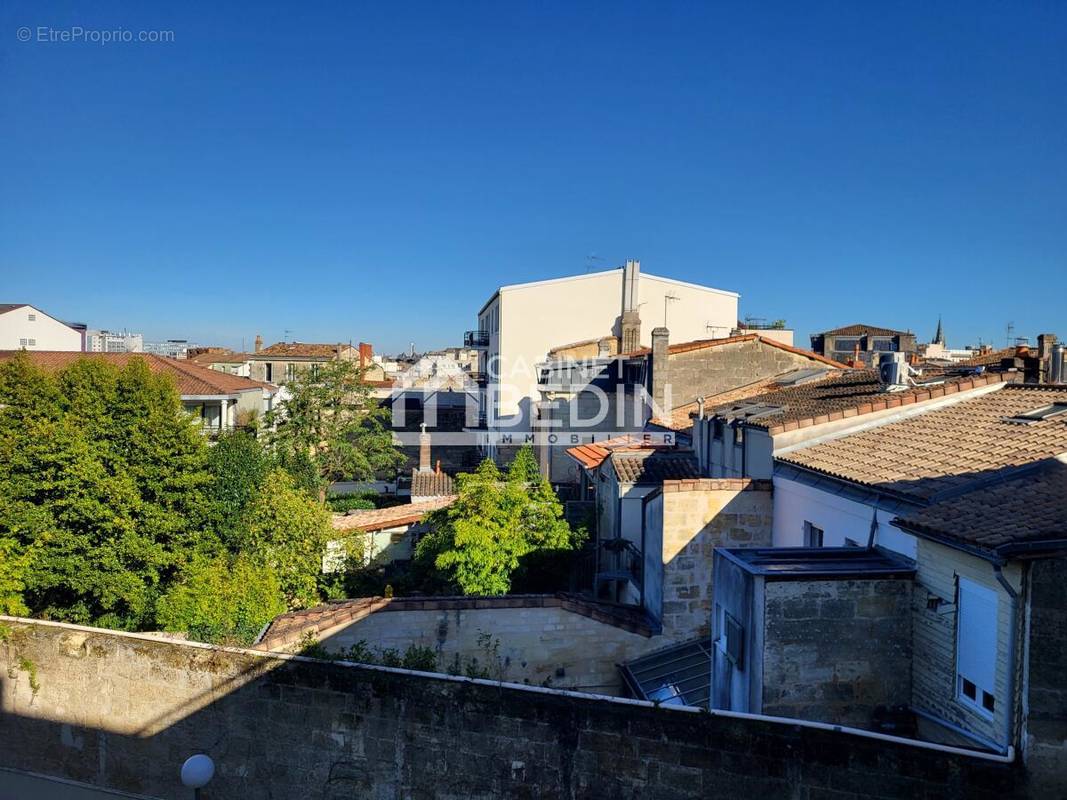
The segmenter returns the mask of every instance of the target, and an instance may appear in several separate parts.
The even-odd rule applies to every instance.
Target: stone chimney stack
[[[623,299],[621,319],[621,343],[620,352],[627,353],[637,350],[640,346],[640,336],[641,324],[639,308],[640,262],[636,260],[627,260],[623,272]]]
[[[651,395],[656,408],[652,409],[654,415],[659,408],[665,412],[670,410],[670,402],[669,345],[669,330],[664,327],[657,327],[651,332],[652,344],[651,361],[652,379],[651,383],[652,387]]]
[[[421,472],[432,472],[431,461],[431,436],[426,430],[426,424],[422,422],[421,431],[419,437],[419,465],[418,470]]]
[[[1052,358],[1055,346],[1057,342],[1057,335],[1050,333],[1044,333],[1037,336],[1037,354],[1039,361],[1039,379],[1041,383],[1048,383],[1051,379],[1052,365]]]
[[[259,353],[263,348],[263,339],[261,335],[257,334],[254,341],[254,352]]]
[[[615,341],[613,337],[603,337],[598,342],[598,357],[609,357],[613,355]]]
[[[370,343],[360,342],[358,345],[359,359],[361,367],[365,367],[371,363],[373,358],[373,347]]]

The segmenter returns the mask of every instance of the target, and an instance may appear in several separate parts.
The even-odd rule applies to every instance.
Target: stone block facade
[[[323,632],[320,642],[331,652],[342,653],[360,642],[379,650],[393,649],[402,653],[411,645],[431,648],[437,654],[439,670],[463,671],[472,661],[498,680],[613,695],[622,694],[623,688],[617,665],[664,645],[662,637],[653,637],[650,630],[596,618],[582,601],[550,596],[532,596],[512,598],[484,598],[397,600],[383,605],[374,612]]]
[[[716,547],[770,547],[773,519],[771,482],[742,479],[701,479],[663,482],[663,587],[662,624],[664,636],[680,641],[709,635],[713,593],[713,552]]]
[[[177,800],[191,796],[178,780],[180,765],[192,753],[205,752],[215,760],[216,774],[201,794],[203,800],[279,798],[368,798],[568,800],[643,798],[650,800],[724,800],[745,797],[844,800],[934,797],[1002,800],[1023,795],[1021,770],[963,753],[947,753],[835,731],[556,691],[168,641],[147,636],[6,618],[0,684],[0,766],[83,781],[97,786]],[[35,692],[12,658],[34,663],[38,686]]]
[[[912,583],[910,579],[782,580],[766,580],[764,591],[764,621],[762,657],[763,714],[815,720],[866,728],[870,726],[874,707],[909,703],[911,692],[911,632],[910,611]]]

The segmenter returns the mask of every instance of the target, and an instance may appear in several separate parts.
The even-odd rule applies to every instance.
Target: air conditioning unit
[[[906,360],[906,354],[899,352],[887,352],[880,354],[878,367],[880,383],[888,390],[903,388],[909,386],[909,378],[913,372]]]

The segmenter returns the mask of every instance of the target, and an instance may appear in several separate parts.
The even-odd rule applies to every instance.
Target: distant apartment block
[[[178,359],[187,359],[188,348],[197,346],[187,340],[179,339],[167,339],[169,340],[154,342],[143,342],[143,352],[149,353],[166,357]]]
[[[522,420],[530,421],[539,395],[537,365],[545,360],[547,353],[562,342],[593,341],[594,350],[597,342],[607,336],[612,353],[627,353],[652,346],[652,329],[669,326],[672,336],[681,342],[727,336],[737,324],[738,293],[641,273],[639,261],[628,261],[624,267],[595,273],[500,287],[487,299],[478,312],[478,330],[467,331],[465,345],[483,350],[482,370],[486,373],[487,383],[483,412],[490,432],[507,427],[512,430],[530,429]]]
[[[879,354],[886,352],[900,352],[913,356],[917,351],[916,336],[910,332],[860,324],[854,324],[811,335],[812,350],[820,355],[845,363],[857,360],[868,366],[877,366]]]
[[[87,330],[86,335],[86,343],[85,348],[86,352],[103,352],[126,353],[144,352],[144,339],[142,334],[130,333],[126,331],[116,332],[105,330]]]
[[[33,306],[25,304],[0,304],[0,350],[39,350],[76,352],[84,350],[84,325],[63,322]]]

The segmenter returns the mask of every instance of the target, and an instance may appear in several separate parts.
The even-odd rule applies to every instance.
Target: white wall
[[[82,350],[82,334],[32,306],[22,306],[0,315],[0,350],[16,350],[21,349],[45,351],[72,351],[77,352]]]
[[[538,397],[535,365],[543,360],[551,347],[620,333],[623,293],[623,269],[500,288],[498,297],[480,315],[480,320],[490,317],[495,306],[499,306],[499,331],[490,323],[489,355],[498,354],[500,390],[499,416],[504,417],[517,414],[524,399],[530,401]],[[670,302],[667,320],[672,344],[727,335],[736,323],[739,296],[735,293],[672,280],[642,273],[638,287],[641,321],[641,344],[650,347],[652,329],[664,324],[664,297],[670,293],[680,299]]]
[[[874,507],[779,476],[773,478],[774,488],[774,504],[772,542],[775,547],[804,547],[804,522],[808,521],[824,530],[824,546],[844,546],[847,537],[864,547],[868,541]],[[889,524],[895,514],[882,510],[877,510],[878,527],[874,543],[913,559],[917,550],[916,538]]]

